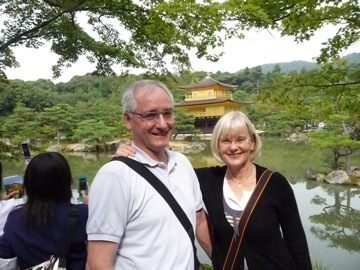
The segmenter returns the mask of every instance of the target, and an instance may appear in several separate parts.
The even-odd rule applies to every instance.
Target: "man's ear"
[[[123,115],[125,124],[127,129],[131,130],[132,128],[131,117],[126,111]]]

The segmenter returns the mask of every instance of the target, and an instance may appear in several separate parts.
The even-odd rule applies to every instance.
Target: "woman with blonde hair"
[[[206,206],[212,226],[213,242],[213,250],[212,259],[215,269],[222,269],[228,255],[229,247],[235,233],[239,238],[238,224],[239,218],[245,209],[257,185],[261,176],[267,169],[253,162],[260,154],[262,146],[261,139],[251,122],[245,114],[239,111],[232,111],[221,117],[215,126],[211,140],[211,150],[214,157],[217,161],[226,165],[207,168],[195,169],[199,180],[204,202]],[[250,217],[243,235],[242,243],[236,257],[234,269],[266,270],[305,270],[312,269],[306,238],[301,221],[293,191],[289,183],[281,173],[274,172],[271,176],[260,197]]]

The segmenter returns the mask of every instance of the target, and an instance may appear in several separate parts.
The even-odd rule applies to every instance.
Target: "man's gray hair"
[[[169,89],[162,83],[158,81],[154,80],[141,80],[133,83],[127,87],[123,95],[122,100],[122,108],[124,113],[126,112],[131,113],[135,111],[137,107],[137,103],[135,97],[135,93],[138,89],[143,88],[150,90],[155,88],[159,88],[163,90],[169,97],[172,106],[174,106],[174,103],[173,96]]]

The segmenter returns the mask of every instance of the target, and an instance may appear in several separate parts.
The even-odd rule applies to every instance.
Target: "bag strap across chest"
[[[78,219],[79,213],[77,205],[71,204],[70,206],[70,210],[67,227],[65,234],[64,240],[59,253],[59,268],[63,268],[66,269],[66,262],[72,239],[73,234],[74,232],[77,219]]]
[[[238,253],[242,242],[246,227],[250,218],[250,217],[254,210],[260,197],[264,190],[273,172],[269,170],[265,170],[257,183],[255,189],[252,194],[244,210],[241,214],[238,224],[239,234],[239,238],[234,232],[231,243],[229,247],[228,251],[222,270],[230,270],[234,269],[235,264]]]
[[[115,157],[111,160],[121,161],[131,168],[151,184],[157,192],[161,195],[171,208],[178,219],[184,228],[190,238],[193,247],[194,253],[194,261],[195,269],[199,269],[200,263],[197,257],[195,243],[195,236],[193,228],[191,223],[187,216],[181,207],[168,189],[148,168],[143,164],[135,160],[125,157]]]

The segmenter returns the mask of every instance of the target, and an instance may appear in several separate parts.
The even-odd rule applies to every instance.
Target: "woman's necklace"
[[[232,177],[229,179],[236,183],[237,186],[240,187],[242,183],[246,181],[250,176],[252,174],[253,170],[255,167],[256,166],[252,165],[252,169],[251,169],[249,174],[243,179],[239,181],[237,181],[235,177],[232,176],[230,171],[227,172],[229,172],[229,176]]]

